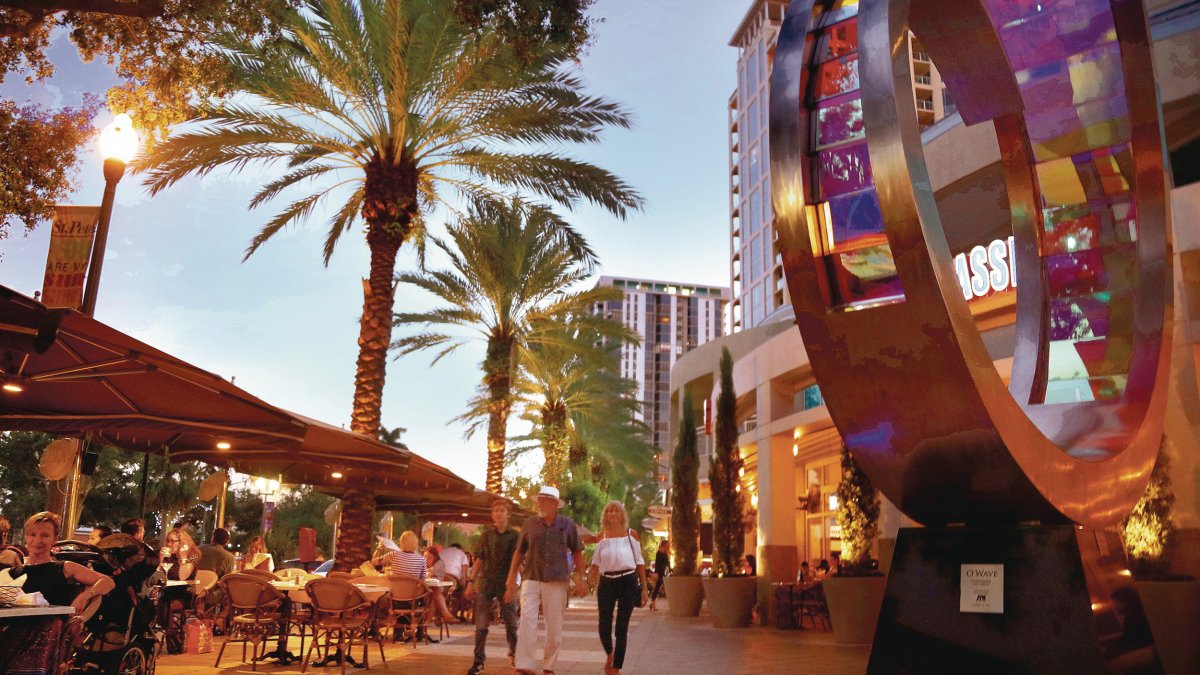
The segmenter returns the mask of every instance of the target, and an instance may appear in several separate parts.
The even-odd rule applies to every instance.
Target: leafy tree
[[[407,428],[403,427],[388,428],[381,426],[378,436],[379,440],[389,445],[407,450],[408,446],[400,440],[403,434],[407,432]]]
[[[151,193],[159,192],[185,177],[223,167],[239,170],[251,164],[286,165],[288,172],[267,182],[251,202],[251,208],[271,200],[290,188],[316,181],[321,186],[296,200],[265,224],[248,248],[247,256],[287,225],[303,221],[326,199],[343,199],[330,222],[323,253],[327,263],[342,235],[363,218],[371,269],[365,283],[351,429],[374,438],[378,433],[387,354],[391,336],[396,256],[403,243],[424,238],[426,212],[444,199],[438,189],[447,189],[471,200],[483,200],[505,190],[529,191],[569,207],[585,199],[622,217],[642,199],[616,176],[599,168],[537,147],[550,142],[594,142],[605,125],[628,126],[629,118],[617,104],[581,93],[580,81],[563,70],[566,54],[550,50],[523,68],[512,48],[491,32],[475,37],[453,18],[453,0],[310,0],[285,26],[286,49],[278,50],[241,35],[226,35],[217,41],[234,87],[246,95],[235,102],[193,108],[199,123],[172,135],[149,151],[142,164]],[[346,492],[338,550],[341,568],[357,565],[370,554],[373,495],[364,489]]]
[[[575,522],[594,532],[599,532],[601,525],[601,515],[605,506],[609,500],[609,496],[593,483],[585,478],[572,480],[563,487],[562,498],[566,505],[561,511]]]
[[[47,501],[48,482],[38,473],[38,468],[41,452],[54,439],[51,435],[39,432],[10,431],[0,434],[0,514],[6,517],[15,528],[19,528],[28,517],[44,509]]]
[[[1145,492],[1132,511],[1122,522],[1120,530],[1129,559],[1131,571],[1136,578],[1152,579],[1166,576],[1170,563],[1170,553],[1175,544],[1175,527],[1170,513],[1176,498],[1171,488],[1170,463],[1167,448],[1169,441],[1164,437],[1160,451]]]
[[[8,237],[9,229],[21,220],[28,232],[38,221],[52,218],[54,204],[63,201],[77,186],[75,178],[78,148],[93,135],[92,120],[99,108],[99,100],[93,97],[85,97],[83,104],[76,108],[64,108],[54,113],[38,105],[19,106],[9,101],[0,101],[0,147],[6,148],[6,159],[0,166],[0,241]]]
[[[325,522],[324,511],[335,499],[320,493],[309,486],[300,486],[283,497],[276,508],[272,529],[267,537],[268,545],[278,565],[286,560],[296,558],[298,554],[299,530],[303,527],[313,527],[317,532],[317,543],[324,550],[329,552],[332,542],[332,526]]]
[[[671,546],[673,554],[675,573],[683,575],[695,575],[697,571],[701,517],[699,502],[699,483],[698,479],[699,461],[695,417],[691,394],[685,391],[679,428],[679,436],[672,458],[672,477]]]
[[[716,406],[715,439],[714,453],[710,461],[709,480],[712,497],[713,519],[713,565],[715,574],[723,576],[732,574],[737,560],[742,556],[744,549],[744,521],[745,501],[740,489],[740,474],[743,464],[737,445],[736,412],[736,396],[734,391],[732,375],[732,358],[728,348],[723,348],[720,364],[720,384]]]
[[[466,343],[481,339],[486,345],[481,392],[486,396],[487,454],[486,490],[500,492],[506,449],[507,425],[514,401],[514,380],[522,359],[529,358],[530,344],[541,339],[534,330],[541,319],[567,312],[586,313],[594,303],[610,299],[612,289],[567,290],[588,277],[597,262],[594,254],[580,235],[548,209],[511,202],[507,204],[480,203],[473,206],[465,217],[447,227],[447,239],[431,238],[449,260],[449,268],[400,273],[397,280],[435,295],[440,305],[427,311],[396,313],[395,326],[419,331],[397,339],[392,346],[402,354],[435,349],[434,364]],[[478,424],[469,426],[468,436],[478,429]]]
[[[457,0],[455,10],[457,16],[467,25],[476,28],[490,27],[500,33],[514,48],[519,58],[526,62],[545,49],[560,49],[573,56],[586,47],[590,40],[590,32],[595,22],[585,14],[594,0]]]
[[[857,463],[847,448],[843,445],[841,453],[841,479],[837,488],[838,506],[836,516],[842,532],[841,541],[840,573],[855,575],[870,572],[870,548],[878,533],[878,523],[880,512],[880,502],[878,493],[867,475]]]

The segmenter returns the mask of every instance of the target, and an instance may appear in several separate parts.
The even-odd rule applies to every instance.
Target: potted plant
[[[1200,643],[1195,639],[1200,632],[1200,583],[1192,577],[1170,574],[1170,557],[1175,545],[1175,527],[1170,514],[1175,498],[1171,488],[1169,472],[1169,440],[1165,438],[1144,495],[1121,525],[1121,533],[1129,560],[1129,566],[1164,669],[1168,672],[1200,672]]]
[[[885,591],[885,578],[878,570],[876,561],[871,558],[871,546],[878,533],[880,506],[879,496],[869,478],[844,445],[841,456],[841,478],[837,490],[837,520],[841,530],[841,558],[836,574],[823,582],[836,642],[847,644],[871,644]]]
[[[678,439],[672,459],[672,499],[670,544],[673,562],[671,574],[665,578],[670,616],[685,617],[698,617],[704,597],[703,585],[697,570],[701,513],[698,501],[699,486],[698,475],[699,462],[695,418],[691,396],[685,390]]]
[[[704,591],[714,626],[720,628],[750,626],[757,593],[757,585],[755,576],[741,574],[736,564],[743,556],[745,529],[745,501],[741,492],[740,475],[743,463],[736,444],[736,400],[732,379],[732,356],[727,348],[722,351],[720,366],[720,383],[716,409],[716,441],[709,471],[709,479],[713,511],[713,544],[714,548],[712,574],[704,579]]]

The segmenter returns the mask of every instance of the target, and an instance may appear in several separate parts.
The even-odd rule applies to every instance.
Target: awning
[[[416,514],[423,520],[437,520],[457,522],[485,524],[491,522],[491,505],[498,495],[482,490],[473,490],[470,494],[457,496],[451,495],[440,497],[435,496],[423,497],[409,493],[398,493],[378,492],[376,501],[378,509],[400,511]],[[532,513],[512,504],[511,522],[516,526]]]
[[[309,485],[337,497],[350,488],[367,488],[381,494],[398,495],[415,500],[459,500],[474,495],[474,486],[454,473],[410,451],[272,406],[219,377],[160,351],[76,311],[52,309],[0,285],[0,381],[20,391],[0,390],[0,430],[28,430],[74,435],[90,434],[96,442],[132,450],[167,454],[172,461],[199,461],[253,475],[281,477],[284,483]]]

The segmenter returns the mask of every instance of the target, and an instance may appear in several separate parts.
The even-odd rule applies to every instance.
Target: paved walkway
[[[624,674],[681,675],[787,673],[810,673],[818,675],[859,675],[865,671],[868,648],[837,645],[828,631],[785,631],[763,627],[718,630],[713,627],[706,613],[692,620],[668,617],[664,602],[659,601],[660,611],[634,610]],[[380,665],[377,646],[371,645],[371,672],[418,673],[425,675],[462,675],[471,666],[474,642],[473,625],[452,625],[449,638],[436,645],[386,645],[387,666]],[[597,633],[597,613],[595,597],[572,599],[565,621],[563,643],[556,669],[557,675],[602,672],[605,658]],[[215,654],[163,656],[159,660],[157,672],[163,675],[196,675],[213,672]],[[487,673],[513,674],[506,657],[507,650],[502,623],[489,630]],[[251,672],[250,665],[240,663],[240,644],[226,650],[219,672]],[[299,664],[286,667],[264,663],[257,670],[272,675],[287,675],[300,672]],[[309,668],[308,673],[337,673],[339,669]],[[293,640],[292,651],[298,651],[298,641]]]

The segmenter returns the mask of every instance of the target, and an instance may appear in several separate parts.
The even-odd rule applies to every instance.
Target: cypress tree
[[[691,394],[685,391],[678,439],[672,459],[672,488],[671,545],[674,561],[673,567],[675,574],[691,576],[696,574],[699,549],[700,510],[698,499],[699,488],[698,477],[699,462],[695,418]]]
[[[841,529],[841,570],[850,574],[859,574],[868,572],[870,558],[870,547],[878,532],[878,523],[880,512],[880,503],[878,493],[867,475],[854,459],[847,448],[843,445],[841,455],[841,478],[837,490],[838,503],[837,521]]]
[[[740,473],[743,463],[737,447],[736,410],[736,399],[732,377],[732,358],[728,348],[724,348],[721,357],[719,391],[716,406],[716,442],[713,456],[710,462],[709,479],[713,505],[713,571],[715,575],[725,576],[732,574],[737,560],[744,554],[744,498],[740,491]]]

